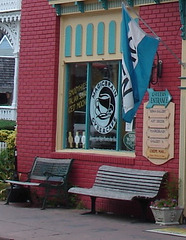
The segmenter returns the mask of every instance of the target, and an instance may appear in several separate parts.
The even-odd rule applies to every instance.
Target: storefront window
[[[102,61],[104,62],[82,63],[71,63],[67,65],[68,72],[66,82],[66,105],[65,118],[66,120],[64,126],[65,131],[64,140],[64,148],[87,149],[94,149],[121,150],[134,151],[135,145],[134,122],[130,124],[126,124],[122,119],[122,113],[121,98],[119,93],[120,75],[120,61]]]

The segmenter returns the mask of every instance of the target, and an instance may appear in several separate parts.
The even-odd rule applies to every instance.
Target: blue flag
[[[131,18],[123,4],[122,11],[122,53],[122,89],[123,111],[123,117],[124,121],[128,122],[132,121],[141,103],[149,84],[152,67],[154,59],[159,43],[159,39],[152,36],[148,35],[140,28],[135,20]]]

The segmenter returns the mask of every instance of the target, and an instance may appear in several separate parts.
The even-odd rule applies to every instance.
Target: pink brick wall
[[[20,57],[19,80],[18,107],[18,135],[17,139],[18,155],[18,164],[20,169],[30,169],[34,156],[50,156],[51,152],[55,150],[55,138],[56,116],[57,83],[58,81],[58,63],[59,27],[59,18],[56,17],[55,10],[44,0],[22,0],[21,33],[21,48]]]
[[[72,170],[71,177],[71,182],[75,185],[79,185],[85,187],[90,187],[94,180],[97,169],[101,164],[106,164],[131,168],[162,170],[178,173],[179,143],[179,100],[180,91],[178,87],[180,84],[178,77],[180,77],[180,67],[177,61],[161,43],[158,50],[160,58],[163,62],[163,75],[158,84],[152,86],[155,90],[162,91],[167,88],[170,92],[176,105],[175,114],[175,158],[160,166],[155,165],[142,156],[142,144],[143,108],[142,104],[137,114],[136,143],[136,159],[130,158],[98,155],[94,154],[76,154],[72,153],[64,154],[55,153],[56,102],[57,94],[58,68],[59,19],[55,14],[55,10],[50,6],[46,0],[23,0],[22,5],[21,34],[21,47],[19,77],[18,114],[18,134],[17,138],[18,158],[18,164],[19,170],[29,170],[35,156],[40,156],[60,158],[66,157],[75,159]],[[180,57],[181,55],[180,19],[179,14],[178,2],[165,4],[144,6],[140,8],[140,15],[149,25],[164,42]],[[104,208],[109,206],[111,210],[117,211],[115,202],[100,199],[98,208]],[[89,199],[84,197],[88,207],[90,205]],[[144,101],[148,101],[148,94],[146,94]],[[149,32],[144,25],[141,25],[145,31]]]
[[[161,39],[165,44],[164,45],[161,41],[158,49],[159,57],[163,62],[163,69],[162,78],[160,78],[158,84],[150,86],[155,89],[153,90],[162,91],[168,89],[172,97],[172,100],[175,104],[175,137],[174,158],[161,166],[156,166],[152,164],[146,159],[142,155],[142,131],[141,127],[143,122],[143,112],[141,111],[138,112],[137,127],[137,141],[136,153],[137,155],[135,163],[135,167],[140,168],[163,170],[176,173],[177,175],[179,166],[178,164],[179,154],[179,127],[180,105],[180,92],[179,88],[180,84],[180,80],[178,79],[181,75],[181,67],[178,63],[178,61],[170,52],[165,46],[166,44],[169,48],[173,50],[176,55],[181,59],[181,52],[180,21],[179,8],[178,3],[168,3],[166,4],[151,5],[145,6],[140,8],[140,15],[145,21]],[[149,29],[141,23],[141,26],[144,30],[149,33]],[[148,101],[148,94],[145,95],[144,102]],[[141,104],[140,111],[143,107]]]

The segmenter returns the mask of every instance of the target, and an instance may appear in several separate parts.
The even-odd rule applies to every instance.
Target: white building
[[[16,120],[17,116],[17,102],[18,80],[18,69],[19,61],[20,39],[20,30],[21,8],[21,0],[1,0],[0,3],[0,119]]]

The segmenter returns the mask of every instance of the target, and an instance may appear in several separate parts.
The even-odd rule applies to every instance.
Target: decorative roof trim
[[[160,4],[160,0],[154,0],[154,1],[156,4]]]
[[[22,0],[1,0],[0,3],[0,13],[4,12],[19,11],[21,10],[21,4]]]
[[[171,2],[177,2],[180,0],[126,0],[127,2],[130,6],[134,5],[137,6],[142,5],[155,4]],[[71,4],[75,2],[80,1],[80,2],[82,1],[86,4],[90,4],[90,1],[86,0],[48,0],[49,4],[53,5],[54,4]],[[112,1],[107,0],[109,4],[109,2],[116,2],[111,0]],[[124,2],[121,0],[120,3]],[[101,1],[103,0],[99,0],[97,1]],[[92,1],[91,2],[92,4]]]
[[[74,3],[73,4],[76,2],[81,1],[85,1],[83,0],[48,0],[49,4],[67,4],[72,3],[70,4]]]
[[[122,2],[122,0],[99,0],[92,2],[91,0],[91,2],[87,0],[76,0],[78,1],[70,0],[48,0],[50,5],[52,3],[54,8],[55,6],[57,15],[70,14],[82,12],[88,12],[102,10],[121,8]],[[127,0],[128,5],[132,7],[135,6],[139,6],[153,4],[158,4],[172,2],[177,2],[180,0]],[[61,8],[59,7],[60,5],[61,7]]]
[[[78,6],[79,11],[83,13],[84,11],[84,1],[77,1],[76,0],[75,5]]]
[[[134,6],[134,0],[127,0],[128,5],[132,7]]]
[[[7,13],[0,13],[0,22],[11,22],[15,21],[13,22],[17,21],[20,21],[21,17],[21,12],[11,12]]]
[[[106,10],[108,9],[108,1],[106,0],[99,0],[97,1],[102,3],[102,7]]]

